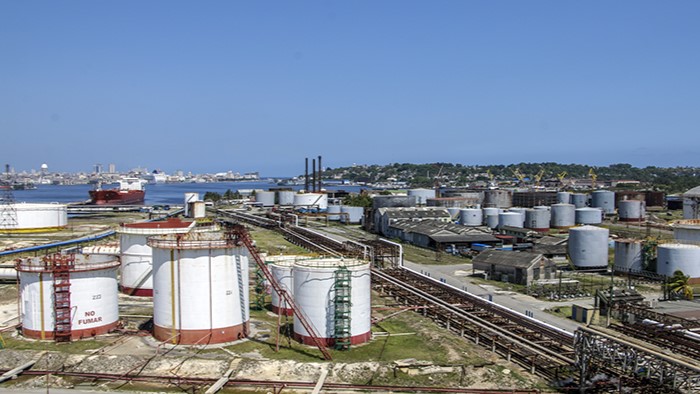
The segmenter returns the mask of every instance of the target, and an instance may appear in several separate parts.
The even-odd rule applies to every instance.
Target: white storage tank
[[[686,220],[680,220],[676,222],[672,225],[673,229],[674,239],[682,243],[689,243],[700,244],[700,219],[690,219]]]
[[[576,224],[601,224],[603,219],[603,214],[602,209],[598,208],[586,207],[575,209],[575,220]]]
[[[256,191],[255,198],[256,202],[261,204],[264,207],[273,207],[275,204],[275,192],[273,191]]]
[[[191,217],[197,219],[206,217],[206,203],[203,201],[197,201],[192,203],[191,212]]]
[[[680,270],[686,275],[691,277],[691,284],[700,283],[700,246],[697,245],[670,243],[658,245],[657,250],[657,274],[671,277],[676,270]]]
[[[337,215],[342,212],[341,211],[341,206],[339,205],[329,205],[327,209],[328,216],[328,220],[333,221],[340,221],[341,215]]]
[[[577,208],[582,208],[587,206],[588,204],[588,196],[587,194],[579,193],[573,193],[571,196],[571,203]]]
[[[154,308],[153,335],[158,340],[174,344],[211,344],[229,342],[244,338],[249,334],[249,264],[247,250],[243,247],[237,246],[235,240],[230,239],[220,232],[192,232],[185,234],[172,234],[150,237],[147,244],[153,249],[153,273],[154,283],[153,302]]]
[[[336,305],[339,301],[346,301],[345,306],[350,308],[349,321],[345,321],[349,328],[350,344],[355,345],[369,341],[371,337],[371,299],[370,264],[361,260],[328,258],[296,261],[293,267],[294,299],[318,334],[322,343],[331,346],[335,344],[336,336],[336,320],[340,317],[335,315]],[[340,290],[338,276],[342,274],[342,268],[349,270],[350,282],[350,299],[336,298]],[[308,345],[313,345],[314,343],[300,322],[295,317],[294,324],[294,335],[296,339]]]
[[[434,189],[411,189],[407,191],[407,195],[415,197],[417,205],[422,206],[426,205],[428,199],[436,198],[436,194]]]
[[[54,339],[56,334],[68,336],[72,339],[86,338],[107,333],[118,326],[119,322],[118,306],[117,273],[119,262],[114,256],[73,254],[56,254],[24,259],[17,261],[16,268],[19,273],[20,315],[23,335],[30,338],[41,339]]]
[[[700,219],[700,185],[689,190],[683,194],[683,219]]]
[[[192,217],[191,214],[191,204],[193,204],[197,201],[200,201],[199,194],[200,193],[192,192],[188,192],[184,194],[184,216],[187,217]]]
[[[553,204],[551,207],[551,227],[559,229],[571,227],[575,225],[575,206],[571,204]]]
[[[308,259],[311,258],[307,256],[287,255],[265,256],[265,261],[268,265],[269,270],[280,286],[292,297],[294,293],[292,269],[295,261]],[[271,304],[273,313],[290,316],[293,316],[293,309],[288,305],[280,297],[274,289],[271,289]]]
[[[328,207],[328,195],[324,193],[298,193],[294,195],[294,200],[293,205],[296,210],[316,212],[325,212]]]
[[[558,203],[564,204],[568,204],[571,203],[571,193],[563,191],[559,192],[557,192],[557,199]]]
[[[476,226],[481,226],[483,222],[483,211],[478,208],[465,208],[460,210],[460,223],[465,226],[475,227]]]
[[[460,214],[461,208],[457,207],[450,207],[446,208],[449,213],[452,220],[454,221],[458,221],[460,218]]]
[[[127,295],[153,297],[152,260],[152,252],[151,247],[147,245],[147,238],[156,235],[186,233],[194,227],[195,222],[187,221],[182,221],[178,219],[170,219],[165,221],[145,222],[123,224],[116,230],[120,237],[120,249],[121,263],[119,289]]]
[[[483,216],[483,223],[487,225],[487,217],[491,215],[495,215],[497,217],[500,212],[499,208],[493,207],[485,207],[487,208],[482,208]]]
[[[345,213],[348,215],[341,215],[340,219],[343,224],[347,221],[351,224],[356,224],[361,223],[364,216],[364,207],[352,206],[347,206],[343,205],[341,208],[341,213]]]
[[[499,225],[499,214],[490,214],[486,216],[486,221],[485,225],[490,228],[493,229],[497,229]]]
[[[24,233],[54,231],[67,227],[67,207],[65,204],[49,203],[16,203],[8,205],[6,215],[8,220],[3,221],[0,225],[0,233]]]
[[[601,190],[597,190],[592,193],[591,202],[591,207],[601,208],[604,214],[614,214],[615,210],[615,193],[611,191]]]
[[[551,218],[550,211],[545,209],[528,209],[525,213],[525,227],[539,232],[545,232],[549,231]]]
[[[576,268],[586,269],[599,268],[604,268],[608,266],[608,258],[609,242],[608,244],[609,231],[603,228],[587,225],[569,229],[568,251],[571,261]]]
[[[508,209],[508,212],[515,212],[520,214],[521,216],[521,226],[524,226],[525,220],[525,213],[527,209],[528,208],[518,207],[513,207]]]
[[[641,240],[620,239],[615,240],[614,249],[614,271],[625,273],[632,272],[639,272],[643,270],[643,264],[644,260],[643,253],[643,243]]]
[[[503,212],[498,215],[498,228],[501,229],[506,226],[511,227],[522,228],[523,225],[522,216],[519,212]]]
[[[293,191],[278,191],[278,204],[281,206],[293,206],[294,204],[294,200],[295,192]]]
[[[634,200],[623,200],[618,202],[618,213],[620,221],[631,222],[636,222],[643,221],[645,217],[645,205],[644,201]]]

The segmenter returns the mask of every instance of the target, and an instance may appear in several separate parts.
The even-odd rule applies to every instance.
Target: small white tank
[[[499,208],[493,207],[485,207],[487,208],[482,208],[484,224],[488,224],[486,222],[488,216],[491,215],[496,215],[496,218],[500,212]]]
[[[643,221],[645,217],[645,205],[644,201],[634,200],[623,200],[618,202],[618,213],[620,221],[629,222],[636,222]]]
[[[551,218],[550,211],[545,209],[528,209],[525,213],[525,227],[539,232],[547,232],[550,228],[550,222]]]
[[[483,222],[483,210],[476,208],[465,208],[460,210],[460,223],[465,226],[475,227],[477,226],[481,226]]]
[[[200,193],[192,192],[188,192],[184,194],[184,210],[185,208],[184,215],[186,217],[192,217],[190,212],[191,208],[191,204],[195,203],[196,201],[200,201],[199,194]]]
[[[598,208],[584,207],[575,209],[575,220],[576,224],[590,224],[588,225],[597,224],[602,224],[603,214],[602,209]]]
[[[520,214],[521,216],[521,226],[524,226],[525,220],[525,213],[527,209],[522,207],[513,207],[508,209],[508,212],[515,212]]]
[[[278,204],[281,206],[291,206],[294,204],[294,200],[295,192],[291,191],[279,191],[277,192],[278,196]]]
[[[557,192],[557,199],[558,203],[563,204],[567,204],[571,203],[571,193],[562,191],[561,192]]]
[[[690,219],[686,220],[680,220],[676,222],[672,225],[673,229],[674,239],[683,243],[689,243],[700,244],[700,219]]]
[[[343,224],[347,221],[351,224],[356,224],[361,223],[364,216],[364,207],[352,206],[347,206],[343,205],[341,208],[341,213],[345,213],[348,215],[341,215],[340,219]]]
[[[700,278],[700,246],[688,244],[662,244],[657,246],[657,273],[661,275],[672,276],[676,270],[679,270],[692,279],[696,279]]]
[[[306,316],[309,322],[316,330],[320,340],[328,346],[334,346],[336,337],[336,319],[335,310],[339,285],[336,275],[341,268],[345,267],[350,273],[350,299],[346,300],[350,309],[349,317],[350,339],[352,346],[369,341],[371,337],[371,291],[370,264],[362,260],[326,258],[328,259],[313,259],[296,261],[293,267],[294,301]],[[314,345],[313,340],[295,316],[294,323],[294,335],[297,340],[309,345]]]
[[[342,216],[337,214],[341,213],[341,206],[339,205],[329,205],[327,210],[328,216],[328,220],[331,221],[340,221],[341,217]]]
[[[567,228],[571,227],[575,225],[575,209],[574,205],[570,204],[553,204],[551,207],[551,227],[560,229],[563,228]]]
[[[293,204],[295,209],[303,211],[318,211],[325,212],[328,207],[328,195],[324,193],[298,193],[294,195],[294,200]]]
[[[611,191],[603,190],[597,190],[592,193],[591,202],[591,207],[601,208],[604,214],[614,214],[615,210],[615,193]]]
[[[499,225],[499,214],[489,214],[486,218],[486,226],[492,229],[497,229]]]
[[[273,276],[279,284],[289,295],[293,297],[294,292],[292,268],[295,261],[309,259],[309,256],[283,255],[267,256],[265,260]],[[273,313],[290,316],[293,316],[293,309],[282,300],[273,288],[271,291],[271,304]]]
[[[275,204],[275,192],[273,191],[256,191],[255,198],[256,202],[260,203],[263,207],[273,207]]]
[[[643,242],[639,240],[620,239],[615,240],[614,249],[614,267],[615,271],[625,273],[642,271],[644,258],[643,255]]]
[[[588,196],[587,194],[579,193],[573,193],[571,196],[571,203],[577,208],[582,208],[587,206],[588,204]]]
[[[174,344],[211,344],[229,342],[244,338],[249,334],[249,264],[247,250],[240,246],[220,232],[192,232],[187,234],[172,234],[149,237],[148,244],[153,250],[153,306],[154,310],[153,325],[153,335],[158,340]]]
[[[22,259],[17,262],[16,268],[19,273],[20,315],[23,335],[30,338],[41,339],[54,339],[57,328],[61,327],[61,316],[67,317],[70,327],[69,334],[72,339],[86,338],[107,333],[118,326],[119,320],[117,289],[117,269],[120,261],[113,256],[103,255],[55,255]],[[59,270],[64,270],[68,273],[67,280],[60,275]],[[69,303],[60,302],[64,297]]]
[[[582,226],[569,229],[568,251],[570,259],[576,268],[586,269],[597,268],[603,268],[608,266],[608,253],[609,245],[608,243],[609,231],[603,228],[592,226]]]
[[[498,228],[501,229],[506,226],[510,227],[514,227],[521,228],[523,227],[522,215],[518,212],[503,212],[498,215]]]

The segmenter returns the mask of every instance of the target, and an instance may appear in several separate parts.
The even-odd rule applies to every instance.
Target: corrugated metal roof
[[[684,193],[683,192],[683,197],[700,197],[700,186],[698,186],[691,189]]]
[[[492,250],[487,250],[482,252],[473,259],[473,264],[486,264],[503,265],[515,267],[526,268],[543,258],[542,254],[523,252]]]

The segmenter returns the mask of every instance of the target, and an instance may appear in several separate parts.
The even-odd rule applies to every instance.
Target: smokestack
[[[321,162],[322,158],[320,154],[318,157],[318,191],[321,192],[322,188],[322,166]]]
[[[308,162],[308,158],[305,158],[305,186],[304,191],[307,192],[308,192],[309,186],[309,181]]]
[[[312,180],[313,180],[312,187],[312,192],[316,193],[316,159],[312,159],[312,166],[313,170],[312,175],[313,173]]]

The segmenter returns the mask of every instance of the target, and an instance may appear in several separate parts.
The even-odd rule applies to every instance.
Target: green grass
[[[57,343],[53,341],[45,340],[46,341],[34,340],[30,340],[21,338],[11,337],[5,334],[3,336],[6,348],[16,350],[54,351],[75,354],[80,354],[86,351],[100,348],[109,344],[111,342],[95,339],[86,339],[78,340],[66,343]]]
[[[572,307],[570,306],[558,306],[553,308],[547,309],[544,311],[546,312],[553,315],[564,318],[570,318],[572,313]]]
[[[255,227],[251,227],[250,232],[251,237],[255,242],[257,248],[261,252],[272,254],[305,255],[309,254],[309,251],[293,244],[289,242],[280,234],[274,231]]]
[[[403,244],[404,256],[406,260],[418,263],[432,265],[443,265],[464,264],[471,263],[471,259],[464,257],[456,256],[446,253],[441,253],[438,255],[435,250],[421,248],[411,245]]]

